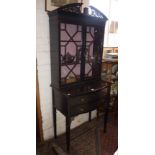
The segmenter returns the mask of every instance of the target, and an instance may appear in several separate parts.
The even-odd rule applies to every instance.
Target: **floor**
[[[56,139],[52,139],[46,142],[42,145],[37,146],[37,155],[113,155],[113,154],[117,148],[118,144],[118,126],[117,119],[112,115],[110,115],[108,120],[107,129],[106,133],[103,132],[103,116],[98,119],[95,119],[90,122],[87,122],[76,128],[71,131],[71,143],[70,152],[67,152],[66,149],[65,138],[65,134],[61,135]]]

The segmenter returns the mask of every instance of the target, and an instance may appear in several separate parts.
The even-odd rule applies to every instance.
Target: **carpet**
[[[70,152],[67,152],[66,149],[66,143],[65,134],[58,136],[58,138],[53,140],[52,147],[54,151],[56,154],[61,155],[114,155],[112,154],[116,151],[118,144],[118,136],[117,121],[113,119],[109,118],[107,126],[107,130],[105,134],[103,131],[103,121],[102,117],[99,119],[95,119],[90,122],[87,122],[76,128],[72,130],[71,131],[71,137]]]
[[[96,130],[98,130],[97,133],[97,140],[98,144],[97,147],[98,151],[97,155],[113,155],[116,150],[117,150],[118,146],[118,125],[116,120],[110,120],[112,121],[108,123],[107,130],[105,134],[103,131],[103,127],[100,127]]]
[[[115,117],[109,115],[108,121],[107,124],[107,130],[105,134],[103,131],[103,117],[102,115],[99,119],[95,119],[90,122],[87,122],[72,130],[71,131],[71,141],[70,152],[66,152],[66,141],[65,134],[58,136],[57,139],[51,139],[45,142],[44,144],[37,146],[36,150],[36,154],[39,155],[113,155],[117,148],[118,144],[118,129],[117,120],[113,118]]]

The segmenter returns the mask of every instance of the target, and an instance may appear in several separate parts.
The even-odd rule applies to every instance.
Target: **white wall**
[[[43,131],[44,141],[53,137],[53,126],[52,107],[52,91],[50,85],[51,81],[50,62],[50,54],[49,35],[49,27],[48,16],[46,12],[45,11],[45,3],[44,5],[45,0],[37,0],[36,20],[37,18],[36,25],[37,33],[36,37],[37,61],[38,77],[39,83],[40,99],[43,127]],[[59,112],[57,112],[57,130],[58,134],[64,133],[65,131],[65,117]],[[79,125],[88,120],[88,114],[83,114],[78,116],[72,121],[71,128],[73,128]],[[96,111],[93,111],[92,116],[93,117],[97,116],[96,115]]]
[[[101,0],[89,0],[89,4],[92,5],[98,9],[108,17],[108,22],[107,20],[105,29],[104,42],[104,46],[107,47],[114,47],[118,46],[118,35],[117,33],[113,34],[115,33],[108,33],[110,25],[110,23],[113,19],[113,21],[118,21],[118,0],[102,0],[102,2],[101,4]]]

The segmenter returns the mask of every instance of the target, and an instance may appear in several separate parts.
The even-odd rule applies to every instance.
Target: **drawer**
[[[105,94],[104,91],[98,91],[100,92],[96,92],[85,95],[78,96],[76,97],[72,97],[68,99],[68,102],[70,106],[74,106],[84,104],[91,102],[95,102],[104,98],[105,98]]]
[[[105,90],[103,90],[96,92],[92,92],[88,94],[84,95],[77,96],[68,98],[68,104],[70,111],[70,115],[72,116],[76,116],[74,115],[85,113],[96,109],[101,104],[104,102],[106,96],[105,94]]]
[[[78,104],[70,106],[70,112],[71,116],[75,116],[75,115],[84,113],[94,110],[98,107],[102,105],[104,106],[104,103],[105,99],[103,98],[104,99],[99,99],[95,101],[87,102],[82,104]]]
[[[90,111],[96,109],[97,105],[98,104],[86,103],[84,104],[78,105],[70,107],[70,112],[71,116],[73,116],[79,114],[85,113]]]
[[[103,102],[104,104],[104,99],[101,99],[97,101],[92,102],[94,101],[81,104],[78,104],[74,106],[70,106],[70,112],[71,116],[75,116],[75,115],[84,113],[94,110],[98,107],[99,107],[99,105],[103,104],[104,106]]]

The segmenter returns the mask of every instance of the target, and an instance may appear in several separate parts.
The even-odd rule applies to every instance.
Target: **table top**
[[[62,92],[65,96],[72,97],[80,95],[84,95],[100,91],[109,87],[109,83],[106,82],[101,80],[102,81],[95,82],[89,83],[91,84],[84,85],[76,86],[76,90],[75,87],[71,88],[67,88],[61,89]]]

